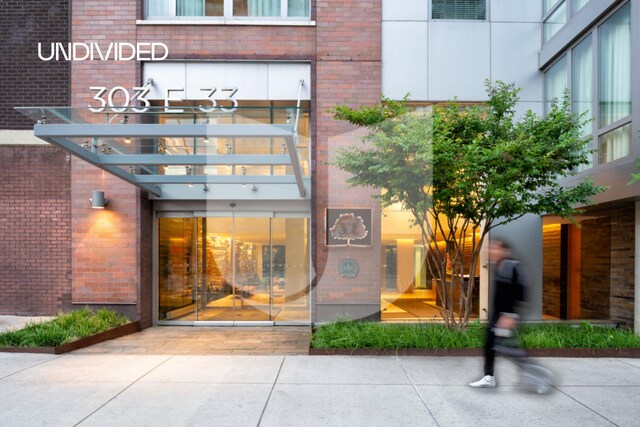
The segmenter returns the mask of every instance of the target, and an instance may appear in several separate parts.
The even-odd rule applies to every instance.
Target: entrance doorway
[[[269,323],[310,323],[308,227],[308,218],[280,217],[272,213],[231,213],[224,216],[188,217],[164,216],[158,217],[158,266],[157,319],[158,323],[213,322],[226,324]]]

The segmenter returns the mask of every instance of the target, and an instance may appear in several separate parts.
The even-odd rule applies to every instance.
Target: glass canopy
[[[234,192],[233,186],[249,186],[255,192],[259,185],[268,185],[269,198],[282,199],[309,199],[310,147],[308,110],[298,107],[194,107],[167,107],[148,107],[106,108],[97,112],[89,108],[51,107],[17,107],[16,109],[36,121],[33,132],[36,136],[69,152],[106,171],[150,192],[155,198],[172,199],[201,197],[208,198],[217,193],[221,199]],[[186,190],[199,184],[201,194]]]

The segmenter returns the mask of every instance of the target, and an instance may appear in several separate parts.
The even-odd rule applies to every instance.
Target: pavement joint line
[[[58,356],[52,358],[23,368],[17,371],[11,373],[5,376],[0,378],[0,381],[4,380],[10,377],[26,370],[58,359],[59,358],[63,356],[61,355],[56,355]]]
[[[124,388],[93,411],[76,423],[74,427],[78,426],[100,410],[115,399],[124,392],[130,388],[130,387],[138,382],[144,377],[164,364],[168,361],[174,357],[170,356],[164,360],[160,363],[153,367],[129,384]]]
[[[374,386],[378,387],[383,386],[393,387],[402,386],[409,386],[413,384],[409,383],[392,383],[394,384],[386,383],[353,383],[331,382],[326,383],[304,382],[281,382],[279,384],[285,385],[289,385],[320,386]]]
[[[633,384],[612,385],[602,384],[582,384],[580,385],[559,385],[556,387],[571,388],[584,388],[593,387],[614,388],[640,388],[640,384],[633,385]]]
[[[635,368],[640,369],[640,366],[630,363],[622,359],[616,359],[616,360],[629,366],[631,366]]]
[[[424,406],[428,413],[431,417],[437,426],[440,426],[440,424],[435,416],[429,407],[426,401],[420,392],[410,375],[398,358],[396,357],[397,361],[398,361],[401,368],[410,382],[414,390],[417,394]]]
[[[285,355],[282,359],[279,369],[268,396],[267,398],[259,419],[257,425],[257,427],[259,427],[261,423],[263,417],[265,413],[271,397],[275,388],[276,385],[283,366],[286,359]]]
[[[611,420],[606,417],[590,407],[580,401],[572,396],[566,393],[557,386],[553,386],[554,389],[568,397],[576,402],[594,413],[599,416],[613,425],[617,427],[621,427],[619,425],[615,423]]]

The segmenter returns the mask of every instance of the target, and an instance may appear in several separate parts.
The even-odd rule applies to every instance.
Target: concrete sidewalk
[[[172,355],[67,354],[62,356],[0,353],[0,410],[3,426],[51,425],[56,426],[305,426],[549,426],[637,426],[640,422],[640,359],[580,359],[550,358],[540,359],[544,365],[559,374],[558,385],[549,395],[530,394],[518,387],[515,366],[503,359],[498,360],[496,373],[499,385],[496,389],[471,389],[466,384],[481,374],[481,358],[313,356],[212,356]]]

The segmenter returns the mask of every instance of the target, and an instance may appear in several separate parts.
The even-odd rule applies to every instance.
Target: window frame
[[[489,9],[490,1],[486,0],[480,0],[484,1],[485,9],[485,14],[484,19],[476,19],[454,18],[433,18],[433,0],[429,0],[429,8],[428,15],[430,20],[435,21],[452,21],[475,22],[484,22],[489,21]]]
[[[234,21],[304,21],[306,22],[311,21],[312,5],[313,0],[309,0],[310,4],[308,16],[288,16],[288,8],[289,0],[280,0],[280,16],[237,16],[233,15],[233,4],[234,0],[224,0],[223,8],[224,12],[222,16],[213,16],[199,15],[187,16],[177,15],[177,0],[168,0],[171,5],[172,15],[149,15],[148,13],[150,0],[143,0],[143,20],[147,21],[162,20],[174,20],[178,21],[191,20],[196,20],[218,22],[233,20]],[[202,0],[203,4],[206,1]]]
[[[599,41],[598,37],[600,26],[627,4],[631,4],[632,8],[630,13],[632,30],[630,56],[637,47],[637,42],[634,37],[633,28],[634,22],[633,5],[630,0],[619,5],[604,15],[585,32],[559,53],[556,58],[543,69],[543,86],[542,91],[543,95],[544,115],[548,115],[547,106],[545,75],[550,68],[563,58],[567,57],[567,88],[572,88],[573,58],[573,49],[592,35],[591,45],[592,53],[592,96],[590,114],[592,121],[592,133],[584,137],[591,137],[592,161],[590,166],[579,173],[593,173],[594,168],[605,165],[610,165],[634,155],[635,137],[633,119],[638,107],[635,101],[633,80],[634,72],[634,67],[632,62],[631,76],[632,80],[631,87],[631,109],[629,114],[603,127],[600,124],[600,62]],[[602,136],[630,124],[632,125],[631,144],[629,154],[606,162],[600,162],[600,140]],[[563,1],[570,0],[560,0],[554,6],[553,10]]]
[[[545,13],[544,6],[544,0],[543,0],[541,5],[542,9],[542,24],[543,28],[542,35],[542,41],[544,45],[550,40],[566,26],[572,18],[578,14],[591,0],[587,0],[587,2],[579,9],[574,12],[574,5],[577,0],[556,0],[554,4]],[[544,29],[545,25],[550,17],[560,8],[562,4],[566,4],[565,17],[565,23],[557,32],[550,36],[548,40],[544,40]]]

